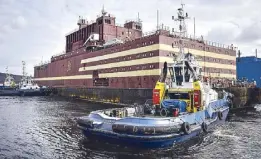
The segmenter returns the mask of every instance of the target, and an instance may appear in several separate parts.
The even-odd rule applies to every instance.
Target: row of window
[[[121,72],[129,71],[142,70],[153,69],[157,66],[154,64],[147,64],[147,65],[131,66],[124,67],[120,68],[119,67],[117,68],[112,68],[100,70],[99,73],[106,73]]]
[[[236,65],[236,61],[232,60],[221,59],[217,58],[202,56],[197,55],[196,57],[197,57],[203,62],[209,62],[214,63],[212,62],[216,63],[230,65]],[[173,56],[174,53],[168,52],[170,53],[164,53],[166,57],[167,56]]]
[[[118,64],[114,62],[117,62],[126,61],[138,59],[147,57],[151,57],[155,55],[155,53],[153,52],[145,52],[147,53],[142,53],[134,55],[125,56],[116,58],[109,59],[107,60],[103,60],[99,61],[99,64],[104,64],[113,63]],[[88,63],[92,66],[93,65],[97,65],[97,62]],[[84,64],[84,67],[86,67],[86,64]]]
[[[143,77],[131,78],[125,77],[127,78],[120,78],[122,79],[116,78],[117,79],[111,78],[111,81],[110,79],[111,83],[116,83],[120,82],[121,83],[128,82],[126,83],[130,82],[134,82],[134,80],[136,84],[137,83],[143,81],[141,80],[146,81],[150,81],[154,82],[157,80],[153,77]],[[140,84],[142,83],[139,83]]]
[[[220,59],[209,57],[205,57],[205,59],[203,57],[203,62],[204,60],[207,62],[213,62],[223,64],[235,65],[237,63],[235,61],[231,60]]]
[[[142,42],[141,44],[139,43],[135,46],[134,44],[134,46],[130,44],[126,43],[129,45],[127,46],[122,46],[118,48],[114,48],[108,49],[110,48],[100,50],[105,54],[109,53],[113,53],[123,51],[128,50],[138,47],[140,47],[140,45],[142,46],[151,45],[155,43],[154,41],[150,41],[148,42]],[[53,59],[56,60],[56,59],[57,58]],[[64,55],[67,56],[69,55]],[[125,43],[124,45],[126,45]],[[78,54],[78,51],[77,52]],[[71,54],[72,56],[72,53]]]
[[[111,24],[111,20],[109,19],[105,19],[105,23],[110,24]]]
[[[136,29],[139,29],[140,31],[141,27],[140,25],[139,25],[135,25]]]
[[[204,46],[204,44],[199,44],[197,45],[193,43],[184,43],[184,47],[190,48],[197,49],[213,52],[220,53],[228,55],[235,55],[235,52],[231,52],[226,49],[222,48],[218,48],[209,46]],[[172,43],[172,47],[176,47],[175,46],[177,47],[179,45],[179,41],[175,41]]]
[[[130,31],[126,31],[127,36],[128,35],[131,35],[133,33]],[[124,31],[123,30],[122,35],[124,35]]]
[[[132,49],[137,48],[141,46],[151,45],[155,43],[154,41],[150,41],[148,42],[143,42],[140,44],[139,42],[136,46],[129,43],[128,43],[122,45],[126,45],[124,46],[120,45],[122,46],[118,48],[112,48],[107,50],[106,48],[104,51],[104,53],[111,53],[123,51]]]
[[[236,71],[234,70],[225,69],[213,68],[207,68],[206,66],[205,70],[203,67],[203,71],[209,73],[213,73],[224,74],[222,73],[227,74],[231,74],[235,75],[236,73]]]

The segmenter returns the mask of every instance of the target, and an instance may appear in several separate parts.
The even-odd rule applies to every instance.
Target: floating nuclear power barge
[[[157,25],[156,30],[148,33],[143,33],[142,23],[140,19],[127,21],[123,26],[116,25],[116,18],[102,9],[101,15],[94,21],[88,21],[80,17],[77,23],[79,27],[72,32],[66,35],[66,49],[64,53],[51,57],[51,62],[35,66],[34,73],[35,80],[38,84],[47,86],[57,88],[59,94],[65,96],[74,96],[86,99],[91,100],[115,103],[122,103],[129,104],[134,102],[139,103],[144,103],[147,99],[151,99],[153,89],[161,74],[161,68],[163,68],[164,62],[173,63],[173,57],[179,50],[179,34],[173,30],[163,25]],[[201,73],[205,80],[209,80],[213,84],[220,82],[226,83],[228,86],[232,80],[236,79],[236,48],[232,45],[226,46],[216,43],[204,40],[203,37],[198,38],[186,35],[184,38],[184,52],[193,54],[198,59],[202,59],[198,62],[202,68]],[[169,76],[166,80],[170,80]]]

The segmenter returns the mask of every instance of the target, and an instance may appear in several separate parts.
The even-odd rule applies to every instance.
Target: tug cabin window
[[[172,99],[190,99],[189,93],[181,92],[177,92],[179,93],[169,93],[169,98]]]
[[[168,72],[170,76],[172,82],[175,82],[176,79],[175,78],[174,70],[173,67],[168,67],[169,72],[168,70]]]
[[[183,67],[175,67],[175,69],[176,81],[177,85],[181,85],[183,81]],[[185,79],[185,82],[190,82],[190,78],[192,77],[192,74],[190,70],[186,67],[184,67],[185,77],[184,75]]]

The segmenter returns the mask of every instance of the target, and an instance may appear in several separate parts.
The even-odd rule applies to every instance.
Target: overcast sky
[[[89,20],[94,20],[101,10],[104,3],[106,11],[116,16],[116,23],[124,23],[125,20],[137,18],[138,12],[143,23],[143,31],[147,32],[155,29],[157,20],[157,9],[159,10],[160,16],[159,22],[172,27],[175,25],[171,19],[172,15],[176,16],[176,10],[180,5],[180,0],[132,0],[128,1],[124,0],[96,0],[94,1],[86,0],[0,0],[0,59],[0,72],[5,72],[6,66],[9,66],[9,72],[17,74],[22,74],[22,60],[26,61],[27,65],[27,72],[33,75],[33,66],[41,62],[41,60],[45,61],[49,60],[52,55],[62,52],[65,46],[65,34],[77,27],[76,23],[80,15],[85,17]],[[243,52],[243,56],[251,55],[255,55],[254,50],[256,48],[260,50],[259,56],[261,57],[261,23],[260,18],[261,12],[260,8],[261,4],[261,0],[182,0],[186,4],[185,9],[192,18],[188,23],[189,33],[193,35],[193,17],[196,17],[196,36],[204,35],[205,39],[229,45],[233,43],[236,46]]]

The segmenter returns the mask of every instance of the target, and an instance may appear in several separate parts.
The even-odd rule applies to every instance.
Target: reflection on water
[[[241,118],[236,115],[231,116],[228,122],[224,125],[218,127],[212,132],[204,136],[194,139],[186,144],[178,145],[171,149],[145,150],[132,149],[116,145],[112,145],[98,141],[88,141],[77,128],[75,118],[81,116],[85,115],[94,110],[107,108],[106,106],[97,104],[87,104],[83,102],[46,97],[23,98],[19,97],[0,97],[0,158],[90,158],[122,158],[126,159],[131,158],[219,158],[261,158],[261,144],[260,142],[261,138],[259,134],[261,130],[261,120],[259,112],[250,112],[239,114]],[[261,110],[259,106],[257,106],[257,110]]]

